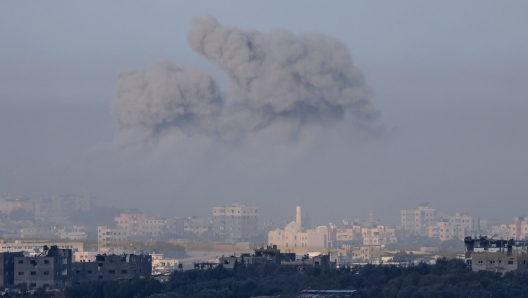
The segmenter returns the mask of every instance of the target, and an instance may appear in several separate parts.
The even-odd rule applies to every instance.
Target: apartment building
[[[361,233],[363,241],[363,245],[386,245],[392,243],[397,243],[397,238],[395,233],[395,229],[383,225],[367,228],[361,228]]]
[[[95,198],[83,196],[69,195],[64,196],[54,196],[46,198],[42,198],[35,200],[34,205],[35,217],[36,219],[50,221],[60,223],[65,223],[72,212],[79,211],[90,211],[94,204]]]
[[[144,234],[144,229],[146,218],[144,213],[136,209],[130,209],[116,217],[115,216],[116,225],[120,228],[126,230],[127,236],[140,236]]]
[[[480,230],[480,219],[479,217],[471,216],[467,213],[457,213],[453,216],[448,217],[449,223],[449,224],[453,226],[457,226],[460,229],[464,229],[465,231],[468,235],[478,233]],[[464,237],[459,239],[463,240],[465,236]]]
[[[524,217],[515,217],[514,219],[514,223],[510,225],[510,235],[513,239],[518,240],[527,240],[528,238],[528,218]]]
[[[29,198],[25,197],[15,199],[11,199],[6,197],[1,197],[0,200],[0,212],[6,214],[8,214],[15,210],[22,209],[26,211],[26,212],[30,212],[33,213],[35,209],[35,204],[33,200]]]
[[[245,241],[252,237],[257,235],[258,221],[258,208],[254,207],[250,207],[245,204],[232,204],[228,206],[218,207],[213,207],[213,219],[212,230],[215,235],[220,236],[223,240],[231,242],[241,241]]]
[[[167,225],[167,233],[175,234],[180,235],[184,233],[184,223],[185,219],[180,217],[171,217],[173,218],[168,218],[166,223]]]
[[[72,251],[68,249],[60,249],[52,245],[51,249],[45,246],[43,255],[40,256],[30,257],[19,256],[14,258],[14,274],[15,272],[14,284],[18,284],[25,283],[30,288],[45,286],[57,287],[58,288],[72,285],[68,283],[69,277],[68,275],[71,274],[72,256]]]
[[[417,210],[401,210],[401,227],[405,230],[410,232],[415,235],[422,236],[428,236],[429,232],[429,226],[434,226],[440,218],[438,213],[435,209],[431,208],[427,205],[419,206]]]
[[[71,249],[60,249],[55,246],[49,247],[45,246],[42,253],[38,255],[26,257],[21,252],[13,253],[0,253],[0,260],[4,260],[2,267],[0,264],[0,274],[5,277],[3,286],[23,283],[27,285],[29,289],[33,289],[37,287],[42,287],[61,288],[86,282],[98,280],[113,280],[117,281],[130,280],[137,278],[147,278],[151,275],[152,265],[152,261],[151,256],[142,254],[138,255],[131,254],[109,255],[96,255],[94,261],[83,259],[79,262],[73,262]]]
[[[98,249],[100,253],[115,254],[119,254],[125,252],[128,248],[128,230],[121,228],[114,228],[106,226],[98,226]]]
[[[437,222],[434,226],[429,226],[429,237],[438,239],[442,241],[457,239],[463,240],[467,233],[465,229],[459,226],[452,225],[446,220]]]
[[[151,236],[158,236],[168,229],[167,224],[167,220],[163,218],[146,218],[144,224],[143,230],[143,234]]]
[[[456,213],[455,216],[449,216],[436,222],[434,226],[429,226],[429,237],[438,239],[442,241],[457,239],[464,240],[465,237],[477,234],[480,230],[480,219],[477,217],[471,216],[466,213]]]
[[[189,218],[185,218],[183,221],[183,228],[185,232],[188,232],[193,233],[197,235],[201,235],[211,230],[211,222],[208,220],[196,217],[191,217]]]
[[[22,252],[4,252],[0,254],[0,273],[2,274],[0,277],[0,286],[4,287],[10,285],[14,285],[15,271],[14,269],[15,265],[15,257],[22,257],[24,256]]]
[[[510,226],[506,224],[501,224],[499,225],[492,225],[491,228],[491,234],[493,238],[500,239],[510,239],[512,238],[510,228]],[[518,239],[517,239],[515,240],[520,240]]]
[[[361,232],[361,227],[357,227],[360,229],[350,228],[337,228],[335,232],[335,240],[338,241],[350,241],[358,239]]]
[[[351,255],[353,260],[360,260],[367,261],[371,262],[372,261],[376,262],[381,260],[382,254],[381,246],[379,245],[369,245],[367,246],[355,247],[351,249]]]

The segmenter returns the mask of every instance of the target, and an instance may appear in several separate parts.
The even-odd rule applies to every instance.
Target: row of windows
[[[37,263],[37,260],[33,259],[29,261],[31,262],[30,263],[34,265],[35,267]],[[50,260],[42,260],[43,262],[43,264],[49,264],[50,262]],[[24,260],[18,260],[18,264],[24,264]],[[58,263],[58,260],[55,262]]]

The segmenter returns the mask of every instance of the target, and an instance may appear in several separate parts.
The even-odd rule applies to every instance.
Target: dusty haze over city
[[[103,205],[140,209],[149,214],[212,217],[212,207],[240,202],[260,208],[260,220],[280,222],[284,216],[293,215],[297,204],[317,223],[366,217],[371,210],[387,224],[398,224],[400,209],[413,209],[425,202],[446,213],[465,212],[484,218],[506,220],[527,212],[528,182],[528,1],[445,1],[434,3],[419,1],[394,2],[318,1],[210,1],[204,2],[130,1],[1,1],[0,14],[0,193],[37,197],[71,193],[97,197]]]

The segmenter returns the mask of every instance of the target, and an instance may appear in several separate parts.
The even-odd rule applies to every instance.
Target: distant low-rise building
[[[370,262],[378,262],[381,260],[382,254],[382,250],[380,245],[366,245],[368,246],[364,246],[351,248],[351,255],[353,260],[363,261]]]
[[[50,247],[52,246],[56,246],[60,249],[69,249],[75,252],[82,251],[84,250],[84,246],[83,242],[68,242],[45,240],[16,240],[12,242],[1,241],[0,246],[0,252],[21,252],[19,251],[27,252],[30,254],[39,254],[43,252],[42,250],[44,246]]]

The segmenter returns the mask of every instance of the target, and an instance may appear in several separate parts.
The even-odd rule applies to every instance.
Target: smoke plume
[[[378,113],[373,103],[374,93],[365,83],[364,76],[353,64],[349,48],[339,40],[325,35],[312,33],[296,35],[286,30],[279,29],[266,33],[253,30],[246,31],[220,24],[213,16],[193,18],[187,38],[192,49],[212,62],[229,76],[230,82],[224,99],[217,84],[211,76],[195,68],[181,69],[167,61],[155,63],[146,70],[137,71],[127,70],[120,74],[112,106],[112,114],[118,126],[118,131],[132,131],[144,136],[155,136],[175,130],[191,133],[204,133],[226,139],[241,138],[248,133],[270,129],[291,135],[298,134],[304,127],[314,125],[319,127],[348,119],[352,125],[368,126]]]

